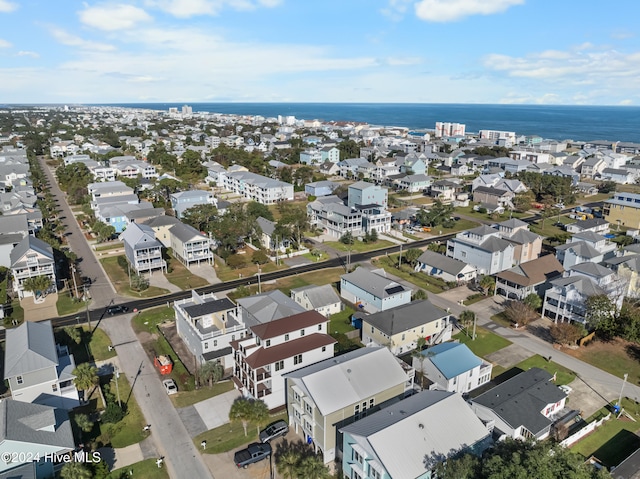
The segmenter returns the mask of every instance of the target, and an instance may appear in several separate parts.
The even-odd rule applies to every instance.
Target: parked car
[[[562,385],[558,386],[560,390],[562,390],[565,394],[569,395],[572,391],[572,389],[570,386],[566,385]]]
[[[120,314],[128,312],[129,308],[126,306],[122,306],[119,305],[115,306],[111,306],[107,308],[107,314],[111,315]]]
[[[245,449],[238,451],[234,454],[234,462],[238,468],[247,468],[251,464],[261,461],[270,457],[272,453],[272,449],[269,443],[252,443]]]
[[[166,379],[162,381],[162,383],[165,388],[167,394],[169,395],[176,394],[178,391],[177,385],[173,379]]]
[[[259,433],[259,438],[262,443],[270,442],[272,440],[287,434],[289,430],[288,424],[284,420],[280,420],[273,423],[267,427]]]

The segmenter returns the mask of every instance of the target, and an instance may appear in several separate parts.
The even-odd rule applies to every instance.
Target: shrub
[[[233,269],[238,269],[243,267],[246,266],[247,262],[246,255],[243,255],[236,254],[229,256],[226,260],[227,266],[228,266]]]
[[[265,264],[269,262],[269,258],[266,253],[262,250],[258,250],[253,253],[252,258],[252,262],[260,264]]]
[[[116,423],[120,421],[124,418],[125,414],[124,410],[115,402],[112,402],[107,405],[104,412],[101,417],[102,422],[107,423]]]
[[[564,345],[575,344],[578,340],[584,336],[586,332],[583,327],[575,324],[561,322],[550,326],[549,332],[554,341]]]
[[[538,319],[538,315],[535,311],[525,304],[519,301],[509,301],[506,306],[504,312],[505,316],[513,323],[521,326],[525,326]]]
[[[120,267],[126,272],[130,271],[129,270],[129,264],[125,256],[121,255],[117,257],[117,262]]]

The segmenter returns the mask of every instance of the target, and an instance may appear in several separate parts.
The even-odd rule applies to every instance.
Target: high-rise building
[[[187,105],[183,105],[185,106],[182,106],[182,114],[185,115],[191,115],[192,113],[192,107]]]
[[[457,123],[441,122],[436,122],[435,127],[435,137],[439,138],[444,137],[461,136],[465,136],[465,131],[466,125]]]

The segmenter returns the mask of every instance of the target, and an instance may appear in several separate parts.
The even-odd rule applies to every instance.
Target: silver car
[[[178,391],[177,385],[173,379],[166,379],[162,381],[162,383],[168,395],[176,394]]]
[[[270,425],[259,433],[259,438],[262,443],[270,442],[272,440],[287,434],[289,429],[288,425],[284,420],[279,420]]]

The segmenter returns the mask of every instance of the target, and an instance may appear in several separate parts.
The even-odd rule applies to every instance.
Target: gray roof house
[[[213,262],[213,253],[211,249],[211,241],[209,237],[187,224],[180,223],[170,227],[171,246],[173,254],[180,261],[188,267],[193,263],[199,264],[203,262],[210,264]]]
[[[503,435],[515,439],[526,439],[533,438],[541,440],[549,436],[554,417],[565,407],[566,394],[557,387],[551,374],[539,368],[531,368],[502,383],[486,392],[470,400],[472,409],[483,422],[494,421],[496,430]]]
[[[362,319],[362,342],[366,345],[372,345],[387,346],[391,352],[397,355],[416,349],[418,338],[425,338],[427,343],[433,345],[451,339],[452,330],[451,317],[448,312],[434,305],[429,300],[413,301],[413,302],[369,315],[365,315],[361,313],[355,313],[355,316]]]
[[[16,454],[16,461],[0,461],[0,477],[10,479],[20,479],[54,477],[54,473],[60,466],[52,461],[51,457],[56,454],[62,455],[75,450],[75,443],[69,417],[66,411],[45,405],[33,404],[7,399],[3,399],[0,403],[0,442],[3,452],[28,452],[28,454]]]
[[[306,309],[278,290],[268,292],[243,298],[237,300],[238,307],[238,321],[243,322],[247,327],[251,327],[285,317],[290,316],[307,311]]]
[[[460,283],[473,280],[477,276],[476,268],[472,265],[464,262],[427,249],[418,259],[415,268],[416,271],[421,271],[432,276],[438,277],[447,282],[453,282]]]
[[[43,241],[31,236],[27,236],[17,244],[10,254],[10,261],[13,278],[13,289],[19,295],[20,299],[34,294],[24,289],[24,281],[32,277],[45,276],[51,279],[51,286],[46,292],[40,292],[45,294],[57,292],[55,262],[52,247]]]
[[[431,474],[439,462],[468,451],[479,455],[491,444],[490,432],[468,407],[461,395],[443,391],[425,391],[397,402],[373,414],[339,429],[343,435],[342,452],[342,477],[397,478],[435,477]]]
[[[342,275],[341,280],[340,291],[341,297],[354,304],[357,308],[371,313],[393,308],[411,302],[411,290],[393,280],[386,277],[386,272],[382,269],[372,271],[362,267],[358,267],[355,271]]]
[[[120,234],[119,238],[124,244],[125,254],[129,263],[135,272],[139,274],[159,269],[165,272],[167,267],[166,262],[162,256],[162,243],[155,239],[155,235],[153,229],[149,226],[141,224],[132,223]]]
[[[280,238],[275,237],[274,234],[276,223],[261,216],[256,219],[256,221],[262,232],[261,241],[263,247],[269,250],[275,250],[277,249],[283,251],[290,246],[290,239],[282,237]]]
[[[343,304],[333,287],[329,284],[323,285],[310,285],[298,288],[292,289],[290,293],[293,300],[308,310],[314,310],[328,318],[333,314],[340,312],[343,308]]]
[[[67,409],[71,409],[80,405],[78,392],[73,382],[74,377],[75,362],[67,347],[56,345],[51,322],[26,322],[16,328],[7,330],[4,377],[8,380],[13,400],[34,403]]]
[[[183,341],[201,364],[207,361],[218,361],[227,369],[232,367],[234,363],[232,355],[231,341],[243,338],[246,334],[246,329],[244,325],[238,318],[236,305],[227,298],[219,298],[211,294],[199,295],[196,291],[192,291],[191,297],[174,302],[177,332]]]
[[[195,206],[208,204],[215,205],[215,199],[213,193],[209,191],[199,190],[191,190],[189,191],[185,191],[174,193],[170,195],[171,204],[177,218],[181,218],[186,210]]]

